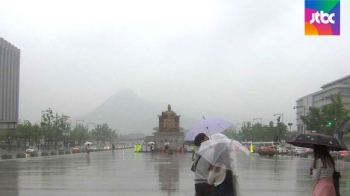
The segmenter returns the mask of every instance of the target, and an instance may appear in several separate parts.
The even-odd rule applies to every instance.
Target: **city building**
[[[20,50],[2,38],[0,36],[0,130],[16,129],[17,125],[18,118],[19,96],[19,87],[20,65]]]
[[[317,107],[319,108],[323,106],[327,105],[331,103],[329,96],[332,94],[336,94],[340,93],[345,107],[348,110],[350,110],[350,75],[344,77],[323,85],[320,90],[311,94],[302,97],[297,100],[294,109],[296,109],[296,111],[297,131],[301,133],[304,133],[308,130],[305,130],[305,126],[301,120],[301,116],[306,115],[309,113],[309,107]]]

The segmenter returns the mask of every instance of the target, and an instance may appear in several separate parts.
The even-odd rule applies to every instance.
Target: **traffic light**
[[[331,127],[333,124],[333,122],[329,121],[327,121],[327,125],[325,126]]]
[[[281,122],[280,121],[281,116],[280,115],[277,119],[277,123]]]
[[[325,121],[324,124],[324,126],[331,127],[333,126],[333,122],[331,121]]]

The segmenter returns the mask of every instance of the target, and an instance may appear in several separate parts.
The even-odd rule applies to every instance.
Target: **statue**
[[[171,106],[172,105],[168,104],[168,109],[167,111],[163,111],[161,116],[159,115],[158,114],[159,120],[159,132],[179,132],[179,120],[180,116],[177,116],[175,112],[171,110]]]

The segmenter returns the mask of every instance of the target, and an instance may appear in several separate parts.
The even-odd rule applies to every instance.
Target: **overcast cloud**
[[[230,122],[239,123],[257,118],[263,118],[264,123],[275,119],[274,113],[284,113],[285,123],[291,122],[295,124],[295,101],[301,97],[319,90],[322,85],[350,74],[349,36],[350,18],[350,1],[341,1],[341,36],[317,37],[304,37],[304,0],[248,0],[212,1],[199,0],[175,1],[125,1],[34,1],[0,0],[0,36],[21,49],[20,118],[38,122],[42,110],[51,107],[54,111],[72,116],[79,116],[90,112],[115,93],[123,89],[132,89],[141,98],[155,102],[171,103],[176,113],[176,106],[191,106],[225,114]]]

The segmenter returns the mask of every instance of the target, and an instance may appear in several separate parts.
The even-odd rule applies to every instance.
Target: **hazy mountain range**
[[[109,127],[118,130],[121,134],[132,133],[141,133],[150,134],[154,132],[153,128],[158,126],[158,115],[161,115],[161,112],[167,110],[167,103],[154,103],[145,100],[139,97],[131,90],[122,90],[117,93],[108,99],[93,111],[85,115],[78,117],[80,119],[84,119],[84,123],[92,122],[96,124],[108,123]],[[186,106],[178,106],[176,107],[172,106],[172,110],[176,112],[178,116],[181,115],[180,120],[180,126],[184,128],[185,130],[190,128],[193,124],[202,119],[202,115],[210,115],[213,113],[211,112],[194,108],[190,108]]]

